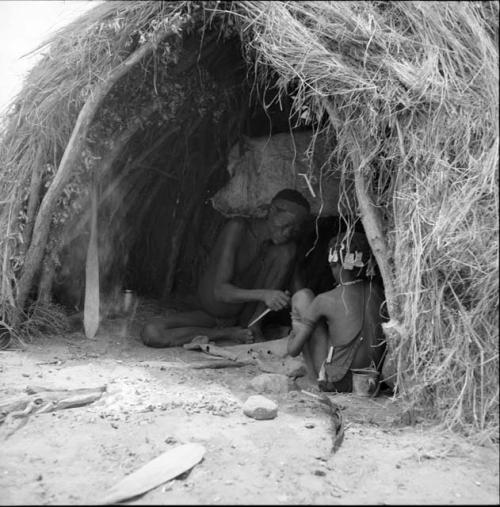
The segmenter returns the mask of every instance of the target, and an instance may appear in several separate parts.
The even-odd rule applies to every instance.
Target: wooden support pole
[[[358,142],[354,133],[350,129],[347,134],[347,142],[354,173],[355,191],[361,215],[361,219],[367,238],[376,260],[383,280],[388,315],[390,320],[382,325],[386,341],[386,355],[382,371],[382,375],[385,381],[394,387],[399,384],[399,373],[394,355],[394,349],[401,340],[405,331],[400,320],[401,311],[399,299],[395,287],[392,265],[392,259],[383,230],[383,220],[379,210],[373,203],[367,183],[365,171],[374,153],[365,155]],[[323,104],[333,125],[340,130],[341,126],[330,103],[324,99]]]
[[[386,242],[383,230],[383,220],[379,209],[374,205],[371,197],[371,193],[366,182],[365,171],[367,164],[371,157],[362,158],[362,153],[354,135],[350,132],[350,156],[353,163],[356,195],[361,215],[361,220],[369,243],[378,265],[384,284],[384,289],[390,318],[397,318],[399,307],[394,287],[394,278],[393,271],[391,267],[392,257]]]
[[[49,303],[51,299],[52,288],[55,276],[55,265],[52,258],[51,252],[47,252],[42,262],[42,267],[38,291],[38,302],[43,303]]]
[[[382,370],[382,376],[385,382],[395,388],[400,382],[399,370],[394,353],[394,349],[402,340],[404,329],[400,321],[400,306],[394,284],[394,274],[391,266],[392,258],[384,236],[380,211],[373,203],[367,183],[364,169],[371,159],[370,155],[363,159],[361,150],[352,131],[349,135],[350,139],[350,154],[354,168],[355,184],[355,190],[361,214],[361,218],[368,241],[378,264],[383,281],[387,307],[390,320],[382,325],[386,342],[386,349],[384,362]]]
[[[23,234],[23,243],[25,249],[29,244],[31,239],[33,228],[36,212],[39,203],[42,178],[42,164],[43,158],[42,147],[39,145],[31,176],[29,200],[28,200],[26,224]]]
[[[162,299],[166,302],[173,289],[177,266],[178,259],[181,251],[181,246],[185,236],[185,234],[189,229],[196,206],[199,205],[198,199],[193,198],[190,204],[186,205],[182,201],[179,206],[186,206],[187,209],[183,210],[174,225],[174,229],[171,240],[169,249],[170,253],[168,261],[168,265],[163,290]]]
[[[369,243],[377,262],[383,280],[388,312],[391,319],[396,319],[399,314],[399,307],[394,284],[394,277],[391,265],[391,256],[384,235],[380,211],[373,203],[365,177],[365,169],[369,163],[372,155],[365,156],[353,132],[349,130],[347,134],[349,153],[353,166],[355,190],[361,215],[361,220]],[[323,104],[333,125],[337,128],[342,127],[330,103],[325,99]]]

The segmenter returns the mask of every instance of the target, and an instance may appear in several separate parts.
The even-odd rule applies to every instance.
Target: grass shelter
[[[228,157],[236,145],[244,153],[245,139],[310,132],[305,173],[295,181],[317,207],[314,236],[323,240],[342,221],[348,229],[363,227],[374,253],[385,289],[388,321],[384,328],[389,353],[385,363],[412,417],[423,417],[484,439],[498,439],[498,18],[499,2],[340,2],[222,1],[186,2],[102,2],[47,40],[37,51],[40,55],[0,126],[0,320],[4,336],[25,341],[39,331],[64,330],[64,314],[57,300],[81,302],[85,284],[94,288],[93,311],[103,314],[104,294],[126,286],[151,299],[164,300],[195,285],[210,245],[224,218],[209,201],[228,183]],[[332,177],[337,183],[336,209],[326,216],[320,212]],[[314,162],[319,145],[324,156],[319,164]]]

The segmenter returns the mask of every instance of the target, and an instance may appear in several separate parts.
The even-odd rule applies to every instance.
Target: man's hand
[[[286,292],[278,290],[266,290],[265,293],[263,302],[265,303],[267,307],[274,311],[280,310],[289,306],[291,298]]]

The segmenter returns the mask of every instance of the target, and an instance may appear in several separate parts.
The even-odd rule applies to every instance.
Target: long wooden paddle
[[[86,260],[85,300],[84,303],[84,330],[87,338],[93,339],[99,327],[99,309],[100,303],[99,280],[98,236],[97,220],[98,210],[97,182],[94,174],[93,179],[91,193],[91,228]]]
[[[194,466],[201,461],[205,453],[205,448],[202,444],[189,443],[177,447],[162,454],[137,470],[131,473],[110,489],[101,503],[106,504],[118,503],[142,494],[168,481],[189,470]]]

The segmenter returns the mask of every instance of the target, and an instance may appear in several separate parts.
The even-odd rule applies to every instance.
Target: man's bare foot
[[[230,337],[236,341],[240,343],[253,343],[254,341],[254,336],[252,332],[249,328],[245,328],[239,327],[234,329],[233,333],[232,331]]]
[[[265,338],[262,331],[261,327],[257,325],[255,325],[247,329],[252,333],[255,342],[260,342],[265,341]]]

